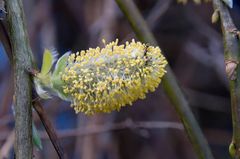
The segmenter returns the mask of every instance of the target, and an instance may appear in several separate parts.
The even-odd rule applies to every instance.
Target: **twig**
[[[32,97],[32,101],[33,107],[37,113],[49,137],[52,144],[53,144],[54,148],[55,149],[57,153],[59,158],[62,159],[67,158],[59,141],[53,126],[48,118],[46,113],[43,108],[40,102],[40,100],[41,98],[34,93],[36,93],[35,90]],[[31,68],[26,68],[26,70],[25,71],[29,73],[31,76],[35,76],[39,71],[37,69]]]
[[[9,153],[14,144],[14,129],[7,138],[6,141],[2,147],[0,151],[0,159],[5,159],[9,158]]]
[[[92,135],[109,132],[114,131],[129,129],[172,129],[182,130],[184,129],[182,124],[180,123],[172,122],[154,121],[155,122],[151,121],[147,122],[147,121],[138,122],[134,122],[130,120],[126,120],[126,121],[118,123],[109,124],[99,125],[92,125],[88,127],[83,129],[79,129],[65,130],[59,132],[58,135],[59,138],[73,137],[77,136],[78,137],[83,137],[88,135]],[[41,137],[46,138],[46,135],[40,133]]]
[[[14,79],[14,101],[13,99],[15,114],[16,114],[15,119],[15,149],[16,159],[30,159],[33,157],[32,152],[33,147],[32,144],[32,115],[31,104],[32,106],[31,97],[32,97],[31,92],[32,91],[31,82],[29,74],[25,72],[25,68],[32,67],[31,49],[30,48],[26,30],[22,2],[21,0],[5,0],[6,5],[7,15],[7,21],[10,41],[12,48],[13,61]]]
[[[117,131],[129,129],[131,130],[144,129],[169,129],[180,130],[180,131],[184,130],[184,128],[182,124],[177,122],[159,121],[136,121],[136,122],[129,120],[127,120],[122,122],[116,123],[112,123],[100,125],[89,125],[88,127],[79,129],[59,130],[58,133],[58,137],[59,139],[71,137],[82,137],[90,135],[94,135],[104,133]],[[43,139],[49,139],[48,133],[47,135],[45,131],[39,131],[40,137]],[[0,141],[5,140],[7,135],[10,133],[8,132],[1,132],[0,139]]]
[[[223,35],[224,41],[224,51],[225,57],[226,71],[229,79],[230,87],[231,102],[232,114],[233,134],[232,141],[233,146],[234,144],[235,152],[235,158],[239,159],[240,157],[240,78],[239,59],[240,61],[239,54],[239,38],[237,34],[237,29],[234,24],[233,22],[230,14],[227,7],[219,0],[213,0],[213,5],[215,10],[217,9],[219,12],[220,16]]]
[[[167,69],[167,73],[164,77],[162,82],[163,86],[164,89],[178,114],[178,115],[183,123],[186,131],[191,142],[199,158],[203,159],[213,159],[213,157],[210,149],[206,139],[205,138],[200,128],[189,107],[188,103],[185,98],[179,86],[178,85],[174,75],[172,71],[169,66],[165,69]],[[120,8],[127,18],[131,25],[136,35],[141,41],[155,45],[157,45],[157,42],[147,26],[146,23],[135,5],[132,0],[116,0]]]
[[[35,110],[39,116],[41,121],[42,122],[49,137],[57,153],[59,158],[62,159],[66,158],[65,154],[64,153],[63,148],[61,146],[55,131],[50,121],[47,116],[47,115],[42,106],[40,102],[38,101],[40,100],[34,100],[33,105],[33,106]]]
[[[74,137],[80,138],[91,135],[99,135],[105,133],[112,133],[125,130],[129,131],[129,129],[130,128],[123,128],[123,129],[104,131],[106,130],[100,131],[95,131],[95,125],[94,125],[93,125],[88,128],[63,130],[59,130],[58,133],[58,137],[61,139],[69,138]],[[209,140],[210,140],[212,144],[217,145],[226,146],[231,138],[231,133],[227,130],[207,128],[203,130],[205,131],[204,132]],[[0,140],[1,142],[5,140],[9,135],[10,131],[1,131],[0,138]],[[47,135],[45,131],[39,131],[39,134],[42,140],[49,140],[49,138],[48,133]],[[162,127],[160,126],[159,128],[144,128],[142,129],[159,131],[166,128]],[[170,129],[179,131],[180,132],[184,132],[183,126],[179,123],[175,123],[178,124],[179,124],[180,127],[182,127],[181,129],[170,128]],[[96,125],[98,128],[102,129],[105,127],[109,127],[108,123],[103,125]],[[153,121],[161,125],[162,121],[158,122],[159,121]],[[134,129],[130,129],[131,130],[136,131],[138,128]],[[147,121],[147,123],[150,122],[151,124],[151,121]],[[116,124],[110,124],[113,126]],[[166,127],[167,130],[169,128],[167,127]]]

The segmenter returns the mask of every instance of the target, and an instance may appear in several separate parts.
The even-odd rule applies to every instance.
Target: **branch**
[[[30,159],[33,157],[32,150],[33,149],[32,144],[32,117],[31,104],[32,106],[31,97],[32,97],[31,92],[32,91],[31,82],[29,74],[25,72],[25,68],[32,67],[31,58],[31,50],[29,46],[29,43],[25,26],[25,22],[23,10],[22,1],[20,0],[6,0],[7,18],[8,29],[9,33],[10,41],[12,48],[13,61],[14,79],[14,97],[13,104],[14,102],[15,120],[15,153],[17,159]]]
[[[239,66],[238,68],[240,58],[239,57],[239,39],[237,36],[238,31],[233,22],[230,14],[225,4],[224,4],[219,0],[213,0],[213,3],[214,9],[218,11],[221,19],[221,23],[223,36],[224,44],[224,51],[225,59],[226,71],[229,81],[231,101],[232,116],[233,132],[232,143],[235,150],[235,154],[233,154],[235,158],[239,159],[240,157],[240,71]]]
[[[184,130],[184,128],[182,124],[177,122],[163,121],[132,121],[131,119],[127,119],[127,120],[121,122],[115,123],[111,123],[99,125],[90,125],[85,128],[78,129],[74,129],[62,130],[58,131],[58,137],[59,139],[63,138],[74,137],[82,137],[90,135],[95,135],[103,133],[120,131],[121,130],[132,130],[145,129],[149,130],[154,129],[170,129],[182,131]],[[47,135],[45,131],[39,131],[40,137],[43,139],[49,139],[49,135],[48,133]],[[5,140],[6,138],[9,134],[9,132],[1,132],[0,137],[0,141]]]
[[[206,139],[205,138],[194,116],[189,107],[188,103],[185,98],[180,88],[172,71],[168,65],[167,67],[167,73],[164,77],[162,83],[165,91],[173,105],[177,113],[184,125],[185,129],[192,144],[199,158],[209,159],[213,159],[213,157],[210,149]],[[153,35],[149,29],[139,11],[135,5],[132,0],[116,0],[117,3],[122,11],[123,12],[130,23],[138,39],[144,42],[153,44],[154,45],[158,45]]]
[[[128,129],[134,130],[137,129],[170,129],[183,130],[183,125],[180,123],[174,122],[154,121],[148,121],[134,122],[130,120],[128,120],[121,122],[117,123],[100,125],[92,125],[84,129],[76,129],[59,131],[59,138],[74,137],[81,137],[89,135],[94,135],[107,132],[123,130]],[[41,137],[44,139],[46,139],[47,135],[46,137],[45,133],[40,133]]]
[[[40,103],[39,104],[37,100],[37,106],[34,105],[34,107],[36,111],[37,111],[42,123],[43,123],[52,143],[57,153],[60,157],[58,158],[63,158],[64,154],[60,144],[57,139],[57,136],[54,130],[54,128],[51,124],[47,117],[47,116]],[[7,32],[6,25],[1,20],[0,25],[0,40],[2,41],[8,57],[10,61],[11,64],[13,64],[13,54],[12,47],[10,42],[8,33]],[[24,70],[29,74],[29,75],[34,76],[38,71],[32,67],[27,66]],[[28,47],[30,54],[31,60],[34,66],[36,66],[33,56],[30,49]],[[9,30],[8,30],[9,32],[11,31]],[[33,103],[34,104],[34,100]],[[1,3],[1,0],[0,1]]]
[[[67,157],[65,155],[64,157],[64,153],[63,149],[60,144],[58,138],[54,129],[49,119],[48,118],[46,113],[43,108],[41,104],[38,100],[34,100],[33,102],[33,106],[39,116],[50,139],[57,153],[59,158],[62,159]]]

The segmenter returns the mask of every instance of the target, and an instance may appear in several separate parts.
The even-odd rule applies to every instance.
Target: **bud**
[[[235,80],[236,78],[236,69],[238,65],[238,61],[230,60],[226,60],[225,63],[225,67],[227,75],[230,80]]]
[[[214,13],[212,15],[211,20],[213,24],[217,22],[219,19],[219,10],[218,9],[214,10]]]
[[[230,145],[229,146],[229,153],[232,158],[234,158],[234,157],[236,154],[236,146],[234,142],[232,141]]]

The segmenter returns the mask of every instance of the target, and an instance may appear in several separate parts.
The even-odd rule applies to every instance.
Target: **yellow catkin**
[[[75,109],[76,113],[83,112],[86,114],[93,114],[99,112],[110,112],[114,110],[118,110],[125,105],[130,105],[138,99],[144,99],[147,92],[153,91],[157,88],[164,74],[166,73],[165,68],[167,62],[158,47],[148,46],[140,42],[135,42],[133,39],[130,43],[126,41],[125,45],[118,45],[118,40],[105,44],[104,48],[90,48],[89,50],[78,52],[69,56],[67,65],[65,69],[61,74],[61,78],[64,83],[63,89],[65,94],[67,94],[72,102],[71,106]]]

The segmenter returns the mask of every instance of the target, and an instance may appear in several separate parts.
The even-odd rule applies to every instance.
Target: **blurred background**
[[[228,87],[224,66],[222,37],[219,23],[211,25],[212,2],[197,5],[190,1],[185,5],[180,4],[173,0],[134,0],[152,31],[175,74],[190,104],[191,108],[203,131],[210,145],[216,159],[229,159],[228,146],[231,141],[231,134],[232,128],[231,124],[230,103]],[[70,107],[70,103],[64,102],[57,97],[46,101],[42,102],[47,113],[57,132],[65,152],[70,159],[196,159],[197,157],[182,127],[174,109],[160,86],[154,93],[149,93],[146,99],[137,101],[132,106],[124,107],[120,111],[109,114],[100,114],[92,116],[87,116],[83,114],[75,114],[74,110]],[[32,49],[37,62],[40,68],[44,48],[55,48],[61,55],[70,50],[74,52],[92,47],[101,46],[103,37],[108,42],[118,38],[121,43],[136,37],[129,24],[116,4],[114,0],[23,0],[29,36]],[[5,153],[10,154],[7,158],[13,158],[13,148],[12,135],[14,124],[12,109],[13,85],[11,68],[2,44],[0,45],[0,157],[3,157]],[[32,113],[43,143],[43,150],[34,149],[35,159],[58,158],[56,153],[36,113]],[[239,27],[240,10],[237,3],[231,11],[235,24]],[[162,122],[173,122],[178,126],[161,128]]]

